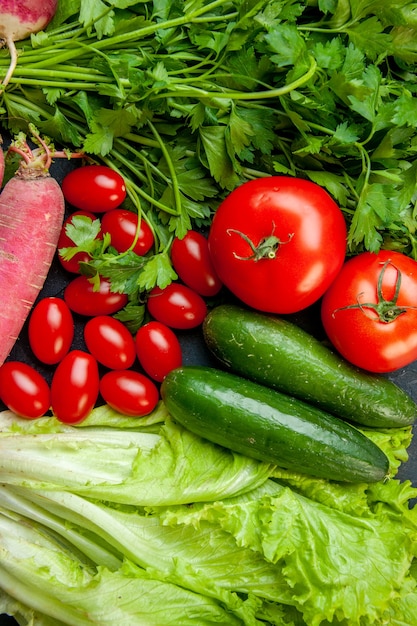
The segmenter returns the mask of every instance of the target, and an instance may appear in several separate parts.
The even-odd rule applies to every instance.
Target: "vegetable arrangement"
[[[0,396],[10,410],[0,417],[0,529],[0,608],[41,624],[265,624],[366,626],[396,621],[412,626],[417,607],[415,570],[416,516],[408,504],[417,492],[394,478],[410,443],[417,404],[387,378],[364,372],[390,372],[415,360],[415,204],[414,3],[300,3],[288,1],[98,2],[62,0],[49,28],[21,44],[18,64],[7,72],[0,95],[8,131],[20,133],[8,154],[18,153],[24,169],[34,153],[46,176],[53,157],[71,156],[68,145],[85,161],[64,178],[60,193],[70,211],[55,224],[53,250],[69,281],[60,298],[29,299],[28,341],[35,358],[50,370],[50,387],[35,369],[9,358],[0,368]],[[300,312],[320,303],[323,326],[333,344],[356,368],[289,321],[268,315]],[[179,334],[201,327],[206,344],[223,369],[184,366]],[[74,349],[74,321],[82,320],[84,349]],[[363,336],[351,352],[350,319]],[[67,148],[59,153],[32,125]],[[22,143],[29,127],[37,149]],[[218,304],[232,295],[239,306]],[[7,62],[0,49],[0,72]]]

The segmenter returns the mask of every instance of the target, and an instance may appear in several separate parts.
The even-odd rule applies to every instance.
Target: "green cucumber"
[[[389,465],[387,457],[380,448],[356,428],[348,423],[294,398],[230,373],[204,366],[184,366],[171,371],[165,378],[161,387],[162,398],[168,411],[175,420],[195,434],[233,451],[283,468],[321,478],[347,482],[374,482],[382,480],[387,476]]]
[[[311,335],[287,319],[256,312],[233,305],[221,305],[210,311],[203,324],[204,339],[211,353],[229,370],[257,382],[298,398],[346,420],[363,426],[380,428],[403,427],[413,424],[417,415],[417,405],[409,395],[386,377],[369,373],[354,367]]]

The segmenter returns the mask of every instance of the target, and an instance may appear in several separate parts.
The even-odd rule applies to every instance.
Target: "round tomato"
[[[71,312],[65,301],[60,298],[54,297],[48,297],[39,301],[35,306],[30,316],[28,324],[28,336],[29,344],[35,356],[42,362],[49,365],[58,363],[66,355],[70,348],[74,335],[74,324]]]
[[[138,226],[138,215],[129,210],[121,209],[114,209],[104,214],[102,218],[102,229],[103,233],[109,233],[111,237],[111,244],[119,253],[124,252],[132,245],[136,237]],[[147,223],[142,219],[140,223],[137,239],[132,251],[140,256],[144,256],[152,247],[154,242],[154,237],[151,229]]]
[[[73,217],[80,216],[88,218],[94,221],[97,219],[94,214],[86,211],[76,211],[69,216],[64,222],[62,227],[57,246],[58,252],[58,259],[64,269],[72,273],[80,274],[79,262],[87,262],[91,260],[91,256],[86,252],[82,251],[75,254],[72,258],[67,260],[62,257],[60,250],[64,248],[70,248],[76,246],[73,240],[68,236],[66,231],[67,225],[73,223]],[[100,233],[99,237],[101,237]]]
[[[190,230],[182,239],[175,238],[171,247],[171,258],[173,266],[180,279],[187,285],[201,295],[208,297],[216,295],[221,290],[222,284],[213,266],[208,246],[207,238],[199,232]]]
[[[125,415],[142,417],[151,413],[156,406],[159,400],[159,392],[156,386],[151,380],[141,373],[131,370],[126,370],[118,371],[114,370],[104,374],[100,382],[100,392],[105,402],[115,410]]]
[[[49,410],[51,402],[50,391],[49,385],[39,372],[29,365],[22,362],[14,361],[6,361],[0,368],[0,395],[1,399],[8,409],[20,416],[29,419],[33,419],[43,416]]]
[[[161,382],[169,372],[182,364],[182,351],[180,343],[174,332],[167,326],[157,321],[151,321],[139,328],[135,340],[138,359],[145,372],[154,380]]]
[[[309,306],[320,298],[338,273],[344,261],[346,248],[346,224],[341,210],[323,188],[307,180],[283,176],[273,176],[246,182],[231,192],[218,208],[214,216],[208,238],[209,248],[214,267],[220,279],[237,298],[253,308],[266,312],[283,314],[296,312]]]
[[[106,367],[119,370],[131,367],[136,359],[136,353],[135,342],[131,334],[124,324],[118,320],[108,315],[101,315],[92,318],[87,322],[84,328],[84,336],[86,345],[88,349],[98,362]]]
[[[376,254],[364,252],[348,260],[323,298],[321,309],[322,322],[328,338],[341,355],[356,366],[375,373],[387,373],[407,365],[417,359],[417,262],[401,253],[385,250]]]
[[[68,173],[64,178],[62,182],[62,191],[67,202],[71,205],[79,209],[93,212],[94,213],[102,213],[117,207],[126,199],[126,187],[123,177],[117,172],[107,166],[101,165],[85,165],[77,168]]]
[[[173,282],[163,289],[156,287],[151,290],[147,303],[147,307],[150,314],[156,320],[172,328],[185,330],[197,327],[203,322],[207,312],[207,307],[205,302],[199,294],[185,285]]]
[[[128,295],[111,291],[111,283],[106,279],[101,277],[98,291],[86,276],[82,275],[75,278],[67,285],[64,291],[64,299],[71,310],[75,313],[86,316],[110,315],[118,311],[126,305],[128,301]]]
[[[71,424],[80,422],[87,417],[94,407],[99,393],[99,374],[97,361],[93,356],[81,350],[71,350],[58,365],[52,378],[51,387],[51,405],[53,413],[60,421]]]

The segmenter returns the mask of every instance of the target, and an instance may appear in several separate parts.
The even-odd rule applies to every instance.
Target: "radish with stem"
[[[64,152],[56,152],[32,130],[33,140],[39,147],[32,150],[29,146],[24,135],[20,135],[9,147],[9,151],[17,153],[22,157],[19,167],[13,178],[6,183],[0,197],[0,366],[6,360],[18,337],[27,317],[35,301],[43,286],[55,253],[64,217],[65,205],[63,194],[59,184],[48,172],[54,156],[69,158]]]
[[[57,10],[58,0],[0,0],[0,38],[9,49],[11,60],[7,73],[2,82],[3,87],[7,85],[13,73],[17,63],[17,53],[15,42],[25,39],[33,33],[36,33],[44,29],[54,16]]]

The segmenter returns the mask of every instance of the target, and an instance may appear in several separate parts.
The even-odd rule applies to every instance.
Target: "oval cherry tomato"
[[[64,222],[62,227],[57,246],[58,254],[58,259],[64,269],[72,273],[80,274],[79,262],[87,262],[91,260],[91,256],[86,252],[78,252],[70,260],[65,260],[62,256],[60,252],[61,249],[69,247],[74,247],[74,243],[66,233],[66,228],[68,224],[72,224],[74,216],[83,216],[92,220],[93,221],[98,219],[94,214],[86,211],[76,211],[69,216]],[[101,233],[97,236],[101,238]]]
[[[84,328],[84,336],[86,345],[88,349],[98,362],[106,367],[119,370],[131,367],[136,359],[136,353],[135,342],[131,334],[124,324],[118,320],[110,316],[101,315],[92,318],[87,322]]]
[[[58,363],[66,355],[70,348],[74,337],[74,324],[71,312],[65,301],[60,298],[54,297],[48,297],[39,301],[35,306],[29,318],[28,327],[28,336],[29,344],[35,356],[42,362],[49,365]]]
[[[126,197],[126,186],[123,178],[119,173],[104,165],[85,165],[77,168],[68,173],[64,178],[62,182],[62,191],[67,202],[71,205],[79,209],[93,212],[94,213],[102,213],[120,206]]]
[[[135,342],[138,359],[145,372],[154,380],[161,382],[169,372],[182,364],[182,351],[180,343],[174,332],[167,326],[157,321],[151,321],[140,327],[136,335]]]
[[[309,306],[320,298],[338,273],[344,261],[346,248],[346,226],[342,212],[325,190],[310,181],[284,176],[272,176],[246,182],[231,192],[218,208],[214,216],[208,238],[210,252],[214,267],[220,279],[236,297],[251,307],[266,312],[283,314],[296,312]]]
[[[131,370],[126,370],[118,371],[114,370],[104,374],[100,382],[100,392],[105,402],[115,410],[125,415],[142,417],[150,413],[156,406],[159,400],[159,393],[157,387],[151,380],[141,373]]]
[[[101,278],[100,283],[99,290],[95,291],[93,284],[89,281],[87,277],[82,275],[75,278],[68,284],[64,291],[64,299],[71,310],[75,313],[86,316],[110,315],[118,311],[127,304],[128,298],[126,294],[112,292],[110,283],[107,279]]]
[[[417,359],[417,262],[401,253],[385,250],[376,254],[362,253],[347,261],[322,300],[321,313],[324,328],[331,342],[341,355],[356,366],[375,373],[387,373],[407,365]]]
[[[138,227],[138,215],[129,210],[121,209],[114,209],[104,214],[102,218],[102,232],[108,232],[111,236],[111,244],[119,253],[125,251],[130,248],[135,238]],[[142,219],[140,223],[138,237],[132,250],[140,256],[144,256],[152,247],[154,243],[154,237],[151,229],[146,222]]]
[[[173,266],[180,279],[188,286],[193,289],[202,296],[210,297],[215,295],[220,291],[222,284],[213,266],[206,237],[202,234],[196,231],[188,231],[186,235],[181,239],[175,238],[171,247],[171,258]]]
[[[16,361],[6,361],[0,368],[0,396],[4,404],[12,411],[18,415],[25,418],[30,419],[41,417],[49,410],[51,402],[50,389],[46,381],[39,372],[29,365],[25,363]]]
[[[147,303],[147,307],[150,314],[156,320],[172,328],[181,329],[190,329],[199,326],[203,321],[207,312],[207,307],[202,297],[196,292],[185,285],[173,282],[163,289],[156,287],[151,290]]]
[[[58,365],[52,378],[51,387],[51,405],[53,413],[60,421],[71,424],[80,422],[87,417],[94,407],[99,393],[99,374],[97,361],[93,356],[81,350],[71,350]]]

